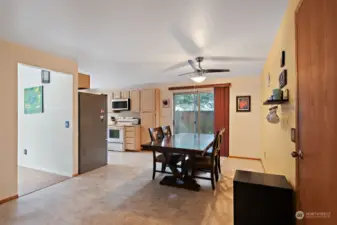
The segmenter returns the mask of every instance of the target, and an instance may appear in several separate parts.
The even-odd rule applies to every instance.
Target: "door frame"
[[[296,130],[295,137],[296,135],[295,149],[296,151],[300,149],[299,143],[300,131],[300,124],[299,115],[300,117],[299,108],[299,79],[300,81],[298,74],[299,74],[298,61],[298,32],[298,28],[297,30],[298,22],[297,15],[303,4],[304,0],[300,0],[297,7],[295,11],[295,48],[296,54],[295,52],[296,58],[296,101],[295,99],[296,105],[295,109],[296,111],[295,122],[296,126]],[[296,168],[295,176],[296,188],[296,195],[298,192],[300,187],[299,184],[299,168],[300,164],[298,156],[296,159],[296,164],[295,168]],[[299,207],[299,198],[296,197],[296,206]]]
[[[304,0],[300,0],[297,7],[295,11],[295,48],[296,54],[295,52],[296,60],[296,101],[295,99],[296,105],[295,109],[296,111],[295,120],[296,130],[295,134],[296,138],[295,147],[295,151],[297,151],[300,149],[299,142],[300,135],[299,112],[299,75],[298,77],[299,72],[298,63],[299,59],[298,54],[298,28],[297,30],[298,24],[298,13],[301,8],[303,4]],[[295,175],[295,179],[296,185],[295,183],[296,201],[296,209],[299,209],[300,205],[299,196],[300,187],[299,182],[299,176],[300,168],[299,170],[300,162],[298,157],[297,156],[296,161],[295,170],[296,168]]]

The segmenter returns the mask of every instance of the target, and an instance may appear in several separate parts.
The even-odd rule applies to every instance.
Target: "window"
[[[174,129],[175,133],[200,133],[209,134],[214,132],[214,96],[213,92],[195,92],[191,93],[178,93],[174,94]]]

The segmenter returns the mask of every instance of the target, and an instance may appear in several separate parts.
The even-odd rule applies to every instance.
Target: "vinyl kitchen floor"
[[[58,183],[67,179],[69,179],[69,177],[59,175],[42,171],[29,168],[25,167],[18,166],[18,195],[21,196],[25,195],[30,193],[47,187],[54,184]]]
[[[152,180],[152,153],[109,152],[109,165],[25,196],[0,206],[0,225],[43,225],[47,224],[64,225],[114,225],[125,224],[168,225],[172,224],[177,225],[233,225],[233,187],[232,180],[235,169],[246,169],[259,172],[264,171],[259,161],[233,159],[222,159],[222,170],[221,181],[217,183],[216,191],[212,191],[209,181],[200,181],[202,188],[201,192],[196,192],[158,185],[163,175],[158,174],[155,180]]]

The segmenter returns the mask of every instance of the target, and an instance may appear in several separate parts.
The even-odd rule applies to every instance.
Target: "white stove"
[[[139,124],[139,119],[138,119],[131,117],[117,117],[115,122],[112,121],[108,123],[108,128],[107,132],[108,132],[107,136],[108,148],[109,151],[125,151],[124,141],[125,131],[125,126],[135,125]]]

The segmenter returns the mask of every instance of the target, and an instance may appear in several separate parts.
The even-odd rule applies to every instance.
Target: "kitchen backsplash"
[[[129,111],[123,111],[119,113],[108,112],[108,116],[109,120],[112,116],[115,117],[129,117],[140,118],[140,113],[137,113]]]

